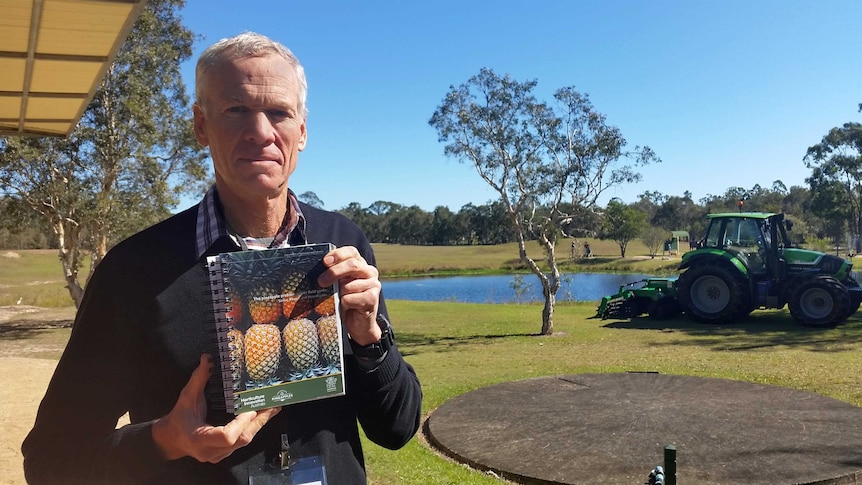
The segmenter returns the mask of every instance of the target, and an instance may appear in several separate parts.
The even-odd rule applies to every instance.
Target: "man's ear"
[[[301,137],[298,144],[298,150],[301,151],[305,148],[307,141],[306,119],[303,119],[303,121],[300,128],[301,130]]]
[[[207,147],[209,143],[205,128],[206,118],[203,110],[196,102],[193,106],[194,133],[197,140],[201,147]]]

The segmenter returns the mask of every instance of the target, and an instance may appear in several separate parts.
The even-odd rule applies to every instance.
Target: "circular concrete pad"
[[[642,373],[613,374],[582,374],[531,379],[500,384],[460,395],[436,409],[425,424],[429,441],[447,454],[459,460],[521,482],[573,484],[643,484],[656,465],[663,465],[664,446],[676,446],[678,484],[837,484],[862,482],[862,408],[820,395],[790,389],[731,380]]]

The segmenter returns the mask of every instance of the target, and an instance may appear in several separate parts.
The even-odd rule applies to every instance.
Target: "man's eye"
[[[283,110],[269,110],[268,112],[269,116],[273,118],[280,119],[288,118],[290,115],[289,111]]]
[[[226,112],[233,113],[243,113],[247,111],[248,110],[244,107],[240,106],[232,106],[234,107],[229,107]]]

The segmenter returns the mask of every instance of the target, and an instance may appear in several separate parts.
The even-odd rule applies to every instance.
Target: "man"
[[[69,342],[43,400],[34,427],[22,446],[26,477],[30,483],[286,483],[289,471],[277,466],[289,453],[290,460],[313,458],[332,485],[366,482],[357,419],[370,440],[394,450],[404,445],[419,429],[421,390],[413,369],[404,361],[393,341],[371,246],[358,227],[340,215],[299,203],[287,184],[306,142],[306,83],[303,68],[288,49],[258,34],[247,33],[216,43],[203,53],[196,67],[195,133],[198,141],[211,150],[216,182],[201,203],[126,240],[110,251],[90,280]],[[210,355],[213,325],[203,262],[208,255],[254,247],[272,247],[329,241],[337,247],[323,259],[327,269],[318,280],[322,287],[339,282],[342,321],[349,340],[345,348],[345,396],[236,415],[215,411],[204,396],[213,365]],[[128,411],[132,423],[115,430],[117,419]]]

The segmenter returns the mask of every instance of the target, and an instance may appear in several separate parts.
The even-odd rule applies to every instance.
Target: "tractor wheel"
[[[847,319],[854,315],[859,309],[860,305],[862,302],[856,302],[854,303],[851,299],[851,303],[848,307],[848,309],[847,313],[842,321]]]
[[[748,286],[742,274],[734,268],[721,264],[706,264],[699,266],[693,266],[681,274],[678,281],[678,293],[680,303],[685,311],[694,318],[705,323],[726,323],[734,320],[747,313],[749,303]]]
[[[848,292],[839,281],[828,275],[818,275],[800,280],[790,290],[790,297],[788,301],[788,305],[791,315],[800,323],[807,326],[816,326],[823,327],[836,325],[846,319],[849,313],[851,304]]]
[[[676,316],[681,310],[678,301],[672,297],[665,297],[650,303],[648,310],[648,314],[650,318],[658,320],[665,320]]]
[[[848,310],[845,320],[856,313],[859,309],[861,302],[855,300],[855,298],[851,298],[850,304]],[[844,287],[849,288],[859,287],[858,282],[851,276],[846,279],[843,284]]]

